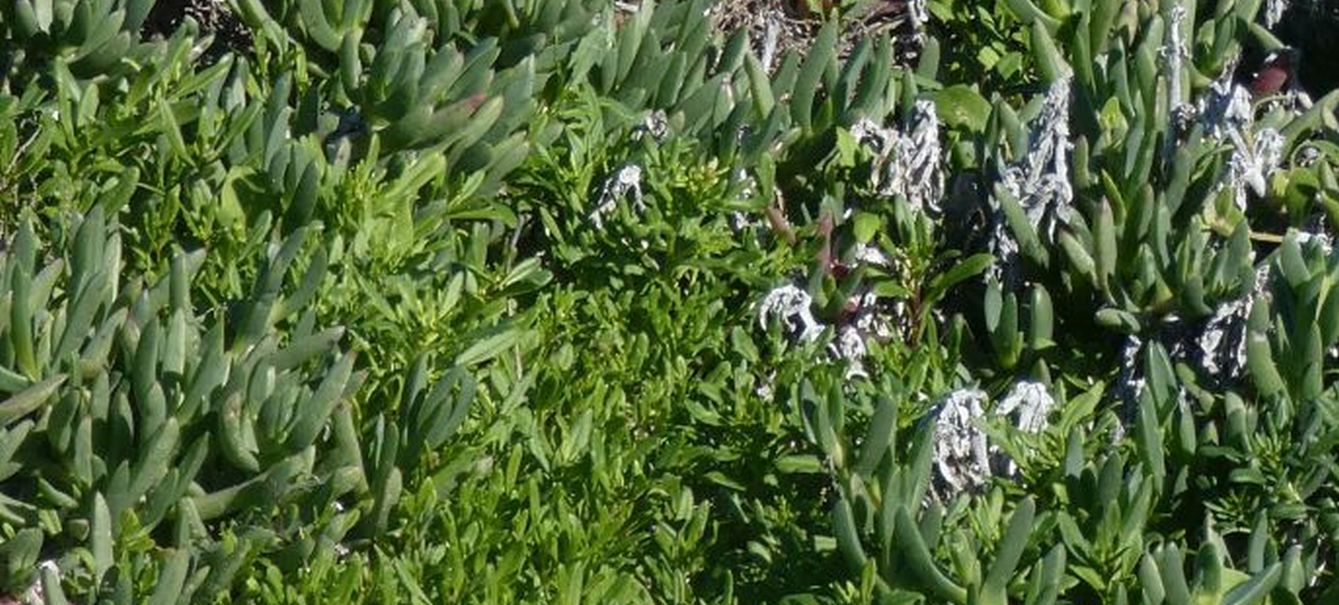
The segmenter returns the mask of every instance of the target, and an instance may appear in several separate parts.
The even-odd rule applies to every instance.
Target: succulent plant
[[[45,61],[58,57],[74,73],[83,76],[98,75],[122,70],[121,60],[134,56],[135,48],[139,45],[138,32],[154,5],[154,0],[105,1],[87,0],[68,2],[49,0],[17,0],[6,4],[1,14],[5,22],[1,36],[17,45],[13,51],[22,57],[16,62]]]
[[[0,528],[0,603],[17,594],[45,602],[381,601],[738,601],[1025,603],[1300,603],[1332,600],[1339,519],[1335,481],[1339,282],[1329,231],[1339,215],[1338,93],[1316,94],[1313,59],[1283,47],[1297,15],[1321,15],[1314,3],[1261,1],[1008,0],[996,8],[957,3],[522,0],[232,1],[254,45],[209,51],[192,19],[171,33],[141,28],[153,2],[16,0],[0,7],[0,158],[0,235]]]
[[[220,309],[202,313],[190,298],[190,282],[204,255],[179,253],[169,274],[153,283],[122,281],[122,238],[100,207],[92,209],[62,246],[42,246],[26,223],[3,258],[8,294],[3,388],[10,396],[0,407],[6,437],[3,511],[6,525],[21,533],[38,530],[33,541],[14,543],[3,584],[11,588],[28,581],[22,562],[63,547],[87,545],[93,568],[82,570],[95,590],[122,560],[117,554],[122,539],[173,520],[190,533],[224,519],[258,522],[293,504],[321,509],[365,490],[360,449],[343,400],[357,387],[352,354],[338,351],[341,328],[314,331],[310,323],[281,342],[271,326],[298,313],[312,289],[284,289],[292,258],[305,233],[296,232],[275,251],[251,298],[237,304],[230,317]],[[36,464],[46,458],[60,464]]]

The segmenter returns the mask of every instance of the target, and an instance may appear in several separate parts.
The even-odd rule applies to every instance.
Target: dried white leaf
[[[1258,196],[1266,195],[1267,180],[1280,165],[1282,158],[1284,141],[1282,135],[1274,128],[1263,128],[1255,132],[1249,141],[1242,131],[1228,133],[1234,148],[1228,163],[1228,172],[1225,185],[1233,190],[1235,203],[1239,209],[1245,210],[1247,202],[1247,186]]]
[[[1282,17],[1287,10],[1289,6],[1288,0],[1266,0],[1264,14],[1265,24],[1266,28],[1271,30],[1281,21]]]
[[[48,559],[39,563],[38,568],[39,573],[36,578],[24,593],[24,603],[32,605],[44,605],[46,602],[40,571],[48,569],[54,571],[57,578],[61,577],[61,570],[55,561]]]
[[[1253,301],[1250,297],[1220,305],[1213,316],[1207,321],[1197,341],[1197,349],[1195,355],[1204,371],[1211,376],[1221,380],[1235,380],[1243,375],[1246,366],[1247,322]]]
[[[915,30],[917,36],[921,35],[925,26],[928,22],[930,17],[927,0],[910,0],[907,4],[908,14]]]
[[[1249,128],[1254,122],[1249,92],[1232,80],[1232,69],[1225,69],[1224,75],[1212,83],[1197,105],[1201,123],[1205,125],[1207,134],[1216,140],[1226,140],[1232,132],[1240,132]]]
[[[663,142],[668,134],[669,126],[668,117],[665,111],[658,109],[648,113],[641,123],[633,129],[631,135],[634,140],[638,140],[647,135],[657,142]]]
[[[1248,200],[1248,191],[1262,197],[1266,193],[1268,180],[1282,163],[1284,140],[1281,134],[1274,128],[1256,128],[1250,93],[1232,80],[1233,69],[1226,69],[1223,76],[1213,82],[1198,103],[1199,119],[1210,139],[1229,144],[1231,148],[1227,171],[1222,180],[1215,188],[1215,193],[1225,188],[1231,191],[1235,205],[1245,211]]]
[[[787,284],[770,291],[760,303],[758,312],[760,324],[764,330],[773,321],[778,321],[787,329],[787,334],[801,342],[812,342],[822,334],[823,326],[814,317],[810,309],[812,298],[807,292],[791,284]]]
[[[854,251],[854,259],[857,263],[881,267],[890,267],[892,264],[891,260],[880,250],[876,247],[870,246],[866,244],[856,244]]]
[[[645,210],[641,185],[643,176],[641,167],[635,164],[630,164],[623,167],[604,184],[596,207],[588,217],[597,229],[604,229],[604,217],[615,210],[621,200],[630,199],[635,210],[640,212]]]
[[[947,501],[958,493],[980,489],[991,475],[988,440],[978,424],[984,415],[984,404],[987,398],[986,392],[976,389],[961,389],[950,393],[930,412],[929,421],[933,423],[933,450],[934,466],[940,489],[935,489],[935,495],[942,501]]]
[[[1023,158],[1003,168],[1001,172],[1001,185],[1017,200],[1031,223],[1036,226],[1038,234],[1048,243],[1055,241],[1059,227],[1069,223],[1073,214],[1073,195],[1068,166],[1072,145],[1069,125],[1071,80],[1066,78],[1054,82],[1048,90],[1040,114],[1031,124],[1028,149]],[[999,281],[1013,284],[1019,247],[1009,230],[999,202],[994,199],[995,215],[990,248],[996,259],[990,273]]]
[[[937,216],[940,212],[939,202],[942,197],[945,179],[942,163],[942,147],[939,136],[940,124],[933,102],[920,99],[906,117],[900,130],[884,127],[866,118],[853,125],[851,131],[852,136],[875,153],[872,174],[872,184],[881,195],[890,196],[902,195],[912,208]]]
[[[1055,401],[1043,383],[1034,381],[1022,381],[1015,384],[1007,395],[996,407],[995,414],[1002,416],[1009,416],[1017,412],[1018,416],[1015,425],[1019,430],[1031,433],[1040,433],[1048,424],[1049,413],[1055,408]]]
[[[988,395],[979,389],[971,388],[952,391],[933,408],[928,418],[933,424],[933,456],[937,482],[936,497],[945,502],[958,493],[979,489],[995,474],[992,465],[1004,468],[1002,472],[1011,475],[1016,471],[1013,461],[991,444],[979,424],[987,418],[985,407]],[[1026,381],[1018,383],[998,406],[991,416],[1002,417],[1018,413],[1014,424],[1021,430],[1036,433],[1045,428],[1049,414],[1054,409],[1055,401],[1042,384]]]
[[[771,401],[774,395],[775,372],[770,372],[764,379],[759,382],[754,391],[755,395],[760,399],[767,401]]]
[[[1299,244],[1304,246],[1310,244],[1314,244],[1320,246],[1326,256],[1331,255],[1333,248],[1332,240],[1329,235],[1319,232],[1315,232],[1299,231],[1296,236]]]
[[[868,377],[863,365],[863,359],[867,353],[865,336],[857,326],[845,326],[839,331],[836,339],[830,346],[830,354],[834,357],[848,362],[845,378],[849,379],[857,377]]]

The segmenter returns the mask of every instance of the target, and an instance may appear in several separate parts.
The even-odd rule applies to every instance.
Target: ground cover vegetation
[[[981,603],[1277,604],[1339,602],[1339,260],[1330,241],[1339,212],[1338,5],[1324,0],[918,0],[613,2],[597,0],[4,0],[0,15],[0,603]]]

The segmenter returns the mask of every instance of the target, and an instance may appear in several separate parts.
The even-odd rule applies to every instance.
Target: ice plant
[[[1270,265],[1264,264],[1255,269],[1251,290],[1242,298],[1221,303],[1215,310],[1214,314],[1200,323],[1196,328],[1183,333],[1181,339],[1171,345],[1170,355],[1175,360],[1189,362],[1202,369],[1207,377],[1219,384],[1231,384],[1245,377],[1247,365],[1247,323],[1253,306],[1258,301],[1269,301]]]
[[[1317,603],[1339,593],[1333,562],[1338,518],[1339,260],[1327,251],[1339,197],[1333,95],[1303,116],[1297,84],[1327,92],[1324,40],[1335,40],[1327,0],[1202,3],[1074,2],[938,3],[916,0],[400,2],[239,2],[256,45],[207,65],[208,22],[159,28],[154,0],[8,0],[0,4],[0,199],[0,275],[0,605],[76,602],[371,601],[392,584],[427,602],[542,600],[556,593],[582,601],[717,600],[765,591],[773,601],[972,603]],[[1116,402],[1106,384],[1121,371],[1125,437],[1104,445]],[[979,284],[992,234],[1005,279]]]
[[[1171,161],[1176,144],[1185,127],[1193,119],[1194,109],[1186,100],[1182,85],[1181,75],[1184,61],[1191,56],[1184,38],[1184,29],[1187,12],[1183,6],[1175,3],[1170,9],[1167,40],[1161,52],[1168,74],[1168,103],[1171,119],[1168,130],[1177,135],[1164,138],[1163,157],[1164,161]]]
[[[1199,369],[1206,379],[1216,385],[1232,385],[1244,379],[1247,372],[1247,324],[1253,304],[1270,299],[1270,265],[1262,264],[1255,271],[1251,290],[1242,298],[1222,302],[1209,317],[1192,322],[1173,315],[1167,318],[1155,340],[1166,348],[1168,356],[1172,361],[1186,363]],[[1139,399],[1147,385],[1144,369],[1143,355],[1147,345],[1140,337],[1132,335],[1127,337],[1122,348],[1119,374],[1114,389],[1118,401],[1122,402],[1121,414],[1124,427],[1119,427],[1115,438],[1120,439],[1135,417]]]
[[[45,593],[41,572],[49,570],[58,581],[62,576],[61,570],[57,563],[53,560],[48,559],[41,562],[38,566],[38,573],[29,588],[25,591],[23,603],[26,605],[44,605],[48,603],[47,595]]]
[[[1185,43],[1183,31],[1187,12],[1183,6],[1176,4],[1171,7],[1170,14],[1168,37],[1163,52],[1169,75],[1169,89],[1170,107],[1177,110],[1184,102],[1180,77],[1183,61],[1189,57],[1189,51]]]

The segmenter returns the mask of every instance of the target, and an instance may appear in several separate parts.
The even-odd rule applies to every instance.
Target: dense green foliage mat
[[[1339,601],[1339,257],[1330,245],[1339,208],[1339,129],[1329,5],[1318,0],[1072,0],[767,2],[544,0],[3,0],[0,16],[0,604],[30,603],[1002,603],[1279,604]]]

